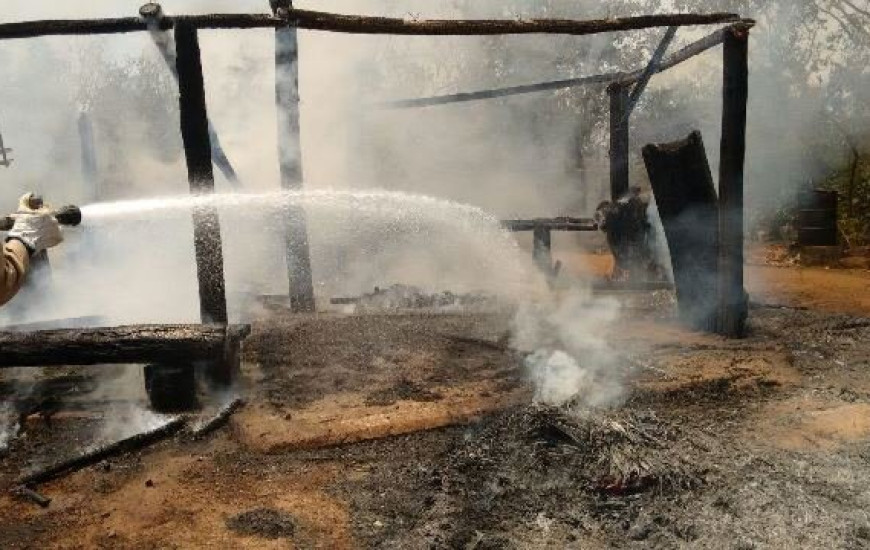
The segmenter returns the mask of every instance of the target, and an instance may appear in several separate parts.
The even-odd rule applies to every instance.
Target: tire
[[[152,364],[146,366],[144,371],[145,379],[145,387],[152,409],[158,412],[181,412],[193,410],[198,407],[195,370],[192,364]]]

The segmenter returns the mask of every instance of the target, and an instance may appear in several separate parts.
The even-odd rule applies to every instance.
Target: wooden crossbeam
[[[303,29],[359,34],[426,35],[473,35],[540,34],[588,35],[608,32],[638,30],[656,27],[719,24],[740,21],[739,15],[728,13],[696,14],[682,13],[588,20],[554,19],[471,20],[424,20],[335,14],[308,10],[290,9],[286,19],[264,14],[213,14],[190,16],[168,16],[161,19],[159,29],[168,31],[181,21],[200,29],[232,29],[277,28],[289,25]],[[0,24],[0,39],[12,39],[64,35],[114,34],[148,30],[146,21],[139,17],[82,20],[40,20]]]
[[[503,228],[508,231],[515,232],[533,231],[537,228],[543,228],[553,231],[584,232],[598,231],[598,225],[593,219],[585,218],[561,217],[559,218],[519,219],[511,220],[503,220],[500,222]]]

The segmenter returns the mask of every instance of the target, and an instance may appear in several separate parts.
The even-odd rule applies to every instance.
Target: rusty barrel
[[[799,198],[798,227],[798,242],[800,246],[838,246],[838,219],[837,215],[838,193],[834,191],[818,190],[802,193]]]

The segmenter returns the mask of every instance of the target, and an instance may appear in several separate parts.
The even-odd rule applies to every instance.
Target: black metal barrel
[[[802,193],[799,198],[798,227],[798,242],[800,246],[838,246],[838,220],[837,213],[838,195],[836,191],[818,190]]]

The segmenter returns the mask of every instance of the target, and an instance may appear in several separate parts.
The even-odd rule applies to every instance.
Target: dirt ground
[[[749,338],[731,341],[681,330],[661,307],[636,308],[613,328],[608,341],[618,354],[625,391],[619,406],[605,411],[535,405],[522,355],[506,346],[510,313],[414,313],[294,316],[279,312],[256,323],[246,346],[242,393],[249,402],[225,428],[198,442],[183,434],[137,453],[115,458],[37,488],[53,501],[45,510],[3,492],[0,498],[0,548],[682,548],[869,548],[870,539],[870,310],[860,293],[870,282],[865,273],[750,267],[748,278],[753,301]],[[100,441],[114,410],[124,425],[131,411],[96,399],[93,393],[71,397],[50,425],[29,418],[25,433],[0,454],[0,489],[12,488],[16,476]],[[93,370],[79,372],[81,391],[93,391]],[[756,274],[766,283],[753,288]]]

